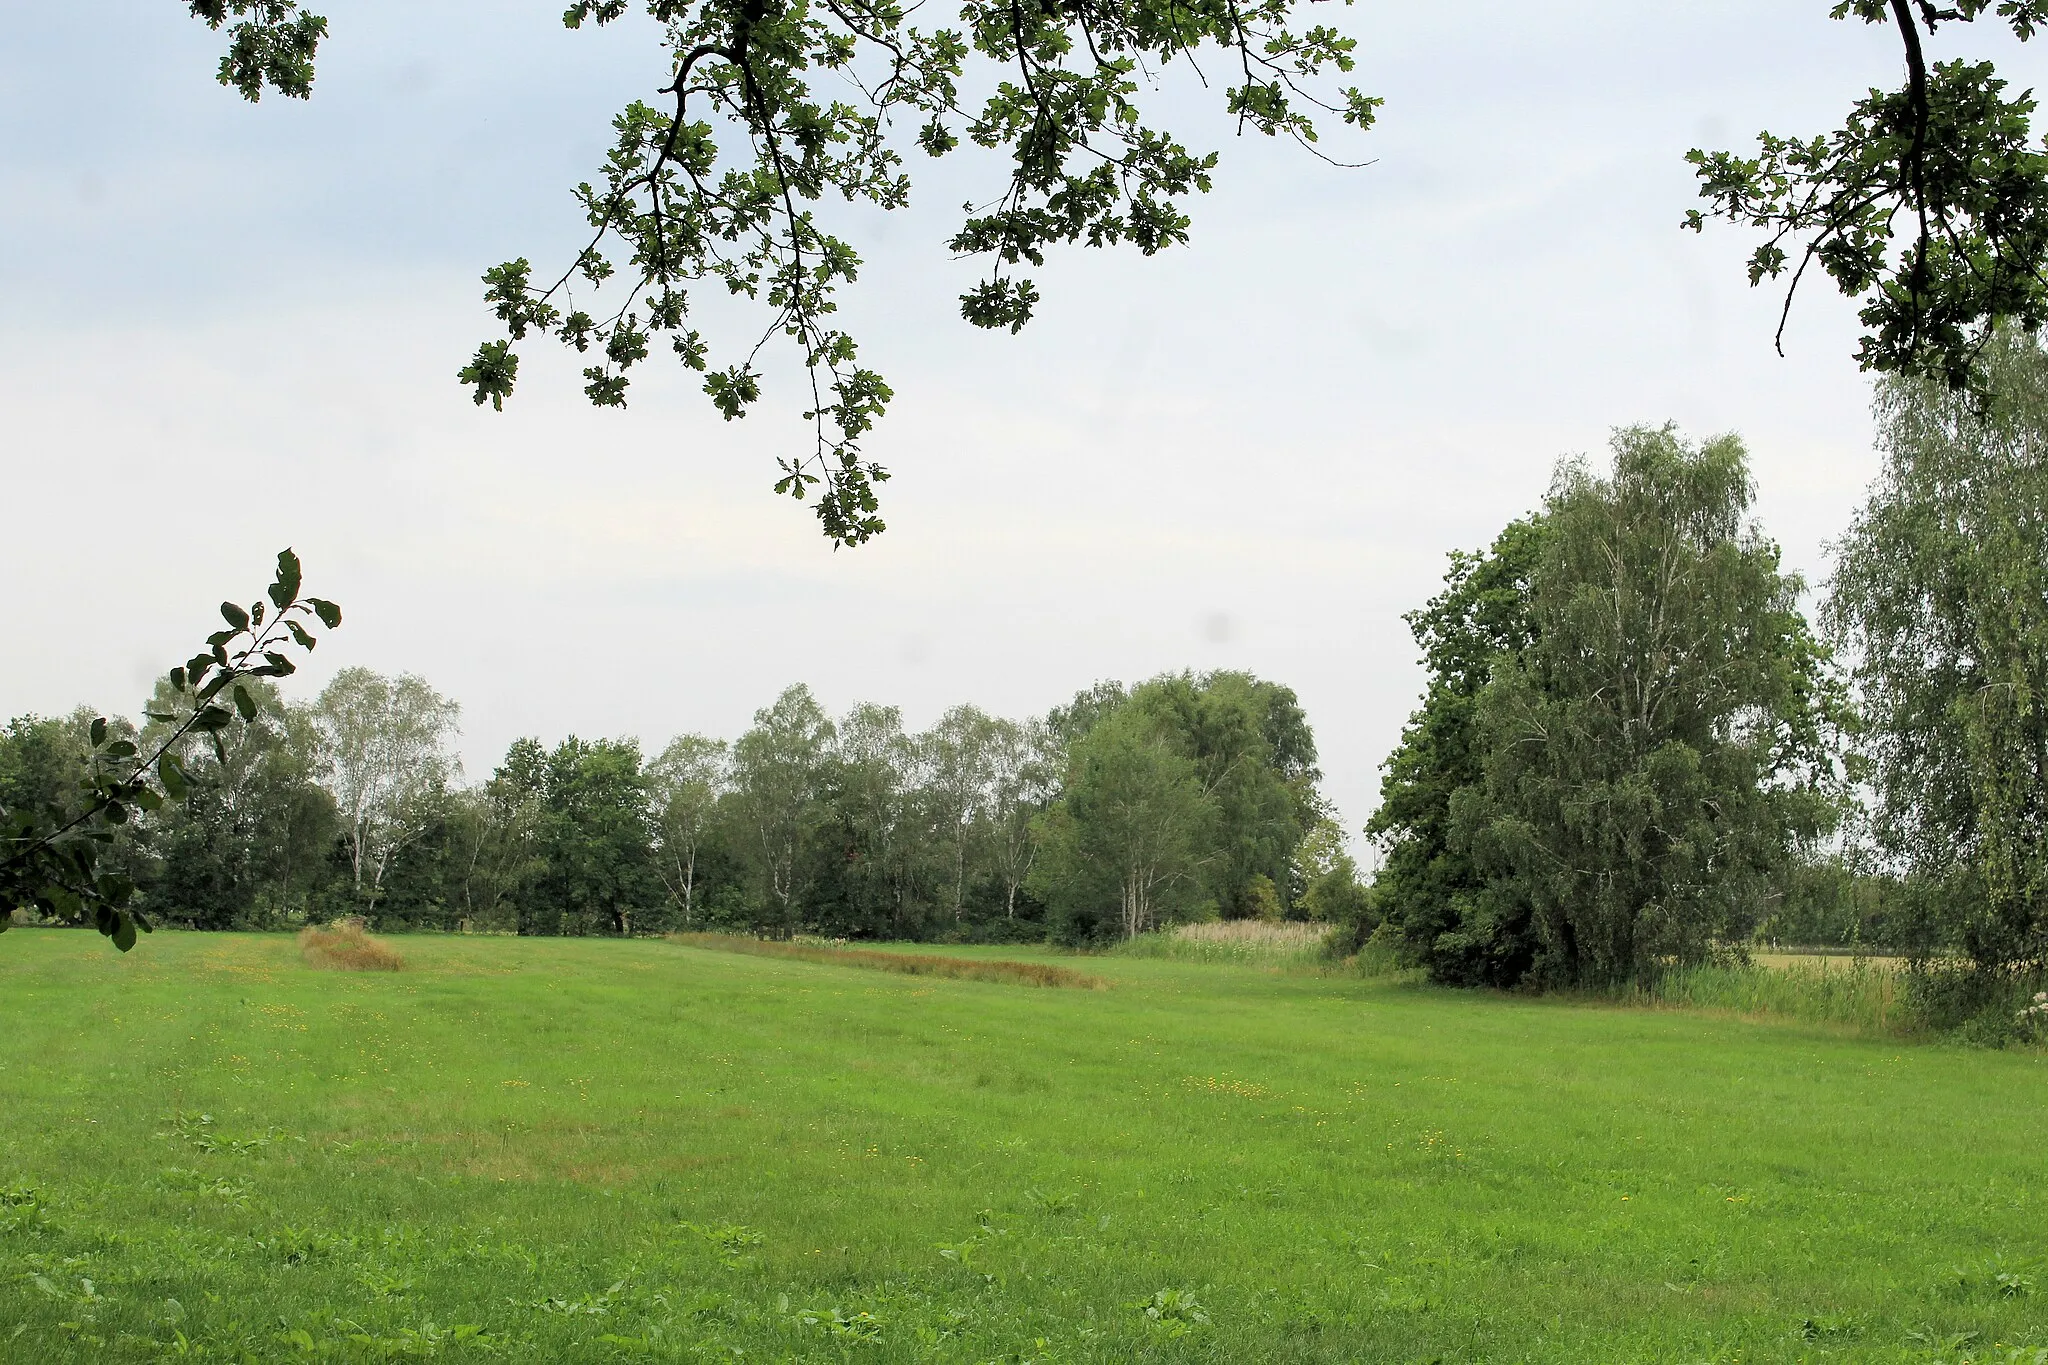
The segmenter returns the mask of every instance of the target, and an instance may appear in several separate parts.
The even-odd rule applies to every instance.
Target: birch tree
[[[1453,836],[1470,848],[1491,893],[1527,904],[1539,942],[1536,973],[1549,981],[1600,983],[1640,976],[1663,961],[1697,962],[1719,941],[1745,933],[1778,885],[1797,840],[1814,837],[1828,822],[1835,776],[1831,726],[1839,711],[1820,648],[1797,608],[1801,582],[1780,569],[1778,550],[1748,518],[1754,492],[1742,443],[1730,435],[1692,446],[1669,427],[1617,431],[1612,474],[1603,478],[1578,460],[1562,464],[1545,506],[1546,533],[1530,586],[1531,643],[1522,651],[1497,657],[1476,708],[1484,782],[1452,797]]]
[[[800,684],[787,688],[773,705],[756,712],[752,727],[733,745],[732,784],[742,806],[752,854],[757,861],[767,901],[783,927],[793,927],[799,919],[798,877],[835,728],[808,688]]]
[[[1837,639],[1854,652],[1859,697],[1867,716],[1877,846],[1893,865],[1938,890],[1935,921],[1917,927],[1929,948],[1960,952],[1988,979],[2048,970],[2048,357],[2037,340],[2008,331],[1988,355],[1992,403],[1987,411],[1926,381],[1891,380],[1879,389],[1876,407],[1884,469],[1842,544],[1826,618]]]
[[[1038,842],[1035,823],[1055,791],[1055,769],[1050,755],[1052,740],[1044,723],[1036,720],[1022,723],[1000,718],[991,723],[987,753],[990,780],[987,819],[989,860],[1003,891],[1005,918],[1015,919],[1017,894],[1027,880],[1037,856]]]
[[[451,748],[458,732],[459,706],[414,674],[388,678],[360,666],[338,672],[313,704],[313,718],[320,737],[320,779],[336,803],[349,855],[352,885],[357,894],[373,902],[395,857],[431,827],[436,801],[460,775],[460,765]]]
[[[917,743],[904,732],[900,708],[861,702],[839,724],[836,737],[836,801],[854,846],[849,851],[851,881],[868,904],[883,906],[897,933],[913,932],[919,925],[923,892],[928,883],[928,817],[918,784],[921,768]]]
[[[947,852],[947,906],[957,924],[963,918],[969,847],[976,825],[990,804],[993,773],[990,757],[995,721],[973,705],[959,705],[948,710],[931,730],[919,737],[918,746],[925,769],[925,789],[936,832]]]
[[[1029,880],[1036,894],[1054,910],[1067,937],[1135,937],[1199,903],[1200,873],[1217,813],[1196,766],[1150,716],[1132,707],[1108,715],[1073,746],[1064,792],[1040,823],[1043,848]]]
[[[718,800],[727,788],[731,750],[726,742],[688,733],[674,739],[647,769],[654,820],[654,840],[657,868],[672,900],[679,904],[685,926],[694,923],[698,855]]]

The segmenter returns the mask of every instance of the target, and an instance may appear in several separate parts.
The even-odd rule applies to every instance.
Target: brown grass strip
[[[854,967],[902,974],[1053,988],[1108,989],[1108,981],[1064,967],[1038,963],[835,948],[714,933],[680,933],[667,936],[674,943],[710,950],[800,960],[829,965]]]
[[[303,962],[312,967],[336,970],[365,971],[399,971],[404,965],[402,955],[384,943],[368,936],[361,920],[351,917],[325,927],[308,926],[297,936]]]

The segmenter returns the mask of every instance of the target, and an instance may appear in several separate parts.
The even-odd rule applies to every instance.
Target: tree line
[[[188,795],[122,827],[109,854],[135,883],[137,908],[156,920],[197,928],[275,928],[356,913],[377,926],[544,934],[625,934],[699,928],[842,937],[1103,942],[1201,916],[1355,919],[1365,894],[1320,793],[1313,732],[1292,690],[1241,672],[1166,675],[1133,687],[1101,682],[1045,715],[1018,722],[957,705],[924,732],[907,731],[898,708],[863,703],[834,718],[804,685],[789,687],[733,741],[685,733],[651,754],[634,739],[517,739],[487,779],[467,783],[455,754],[460,708],[419,677],[345,668],[312,701],[295,704],[255,681],[251,720],[208,741],[177,746]],[[0,807],[55,803],[79,781],[96,715],[84,708],[67,718],[18,717],[0,736]],[[176,718],[162,686],[135,741],[149,747]]]
[[[1042,716],[1015,722],[961,705],[915,734],[895,708],[864,704],[833,718],[804,686],[788,688],[734,741],[684,734],[650,757],[634,739],[515,741],[487,780],[466,783],[453,753],[460,709],[421,679],[348,668],[304,705],[276,694],[290,660],[258,648],[264,604],[222,606],[229,627],[159,685],[140,727],[91,714],[14,720],[0,736],[0,809],[39,869],[0,889],[49,917],[77,919],[89,904],[105,932],[132,943],[127,913],[200,927],[267,927],[356,912],[381,925],[572,935],[712,927],[767,933],[1101,943],[1208,916],[1326,920],[1450,985],[1604,987],[1731,955],[1758,938],[1854,943],[1908,954],[1939,1007],[1967,1017],[2048,977],[2048,350],[2010,330],[1985,350],[1985,394],[1894,376],[1876,390],[1882,473],[1835,549],[1835,569],[1809,621],[1804,584],[1752,516],[1756,490],[1738,437],[1690,441],[1669,425],[1617,431],[1607,466],[1564,460],[1540,506],[1476,552],[1453,552],[1443,590],[1409,617],[1429,683],[1384,770],[1381,804],[1365,828],[1382,856],[1364,885],[1319,790],[1314,735],[1293,691],[1243,672],[1165,675],[1132,687],[1102,682]],[[286,552],[270,597],[292,621],[339,622],[331,603],[298,600],[298,564]]]
[[[1384,855],[1364,917],[1354,926],[1445,984],[1603,986],[1717,958],[1758,937],[1863,944],[1912,956],[1922,985],[1965,1013],[2048,972],[2048,353],[2017,330],[1998,336],[1983,355],[1988,393],[1971,397],[1922,378],[1889,377],[1876,390],[1882,474],[1839,543],[1815,624],[1801,611],[1804,588],[1750,514],[1756,492],[1742,443],[1732,435],[1691,443],[1670,426],[1617,431],[1608,468],[1565,460],[1539,510],[1506,526],[1484,551],[1453,553],[1443,592],[1407,617],[1428,671],[1427,691],[1384,770],[1382,803],[1366,828]]]

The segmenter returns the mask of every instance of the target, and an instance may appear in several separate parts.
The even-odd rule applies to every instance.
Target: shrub
[[[325,927],[308,926],[299,933],[298,940],[302,958],[308,966],[325,969],[365,971],[397,971],[403,967],[403,957],[387,945],[369,936],[360,917],[347,917]]]

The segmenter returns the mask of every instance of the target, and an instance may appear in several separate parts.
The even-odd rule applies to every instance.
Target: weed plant
[[[1476,1362],[1811,1362],[1918,1365],[2030,1361],[2048,1342],[2038,1136],[2048,1125],[2048,1064],[2040,1056],[1858,1039],[1838,1027],[1391,986],[1349,975],[1232,970],[1166,959],[1094,958],[1113,991],[1049,990],[626,940],[414,936],[403,973],[310,971],[288,937],[159,932],[130,955],[111,954],[91,932],[18,929],[0,943],[0,1360],[27,1362],[285,1361],[604,1362],[627,1360],[1112,1365]]]

